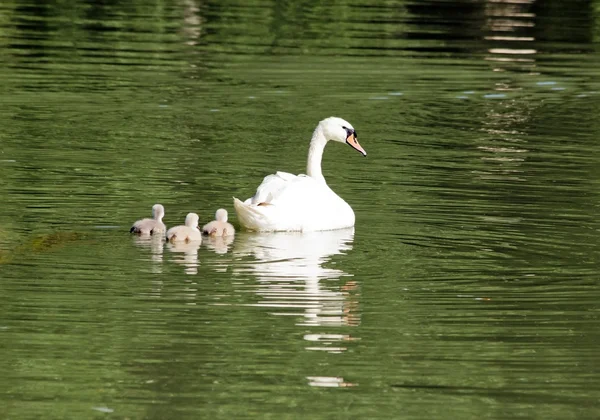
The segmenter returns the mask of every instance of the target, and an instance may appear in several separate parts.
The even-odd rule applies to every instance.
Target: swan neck
[[[322,156],[327,140],[320,126],[317,126],[313,134],[309,147],[307,167],[307,175],[325,183],[325,180],[322,174],[321,167]]]

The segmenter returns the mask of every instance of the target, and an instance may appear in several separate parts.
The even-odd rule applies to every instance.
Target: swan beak
[[[346,143],[350,145],[353,148],[358,151],[364,156],[368,155],[367,154],[366,152],[358,142],[357,139],[355,132],[350,132],[347,137],[346,139]]]

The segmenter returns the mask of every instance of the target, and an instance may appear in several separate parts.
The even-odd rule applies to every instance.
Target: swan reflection
[[[359,316],[357,312],[356,282],[351,280],[340,283],[341,277],[350,277],[351,275],[339,269],[324,266],[334,255],[343,254],[352,249],[354,228],[340,230],[304,233],[291,232],[287,233],[250,234],[238,235],[234,249],[236,257],[252,256],[254,261],[235,264],[237,274],[250,274],[257,278],[259,284],[256,292],[261,298],[256,306],[282,309],[275,315],[303,316],[297,325],[308,326],[353,326],[359,324]],[[322,345],[320,349],[327,350],[329,345],[334,342],[351,340],[348,335],[323,334],[321,338],[316,339]],[[310,340],[313,345],[317,334],[312,334]],[[332,346],[331,350],[340,351],[340,346]],[[311,346],[311,350],[316,350],[315,346]]]

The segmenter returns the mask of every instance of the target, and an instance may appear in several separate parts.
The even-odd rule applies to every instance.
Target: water
[[[29,418],[597,418],[600,414],[598,306],[600,148],[599,3],[595,1],[505,2],[390,1],[376,5],[369,2],[182,2],[70,3],[4,2],[0,7],[0,195],[3,204],[0,213],[0,418]],[[368,158],[336,143],[326,148],[322,169],[329,185],[352,205],[358,219],[354,230],[299,235],[238,233],[232,243],[207,241],[200,247],[176,247],[129,237],[127,228],[159,202],[166,206],[166,225],[180,224],[190,210],[207,222],[221,205],[232,211],[231,197],[248,198],[264,176],[277,170],[304,172],[308,138],[317,122],[328,115],[342,116],[355,126]]]

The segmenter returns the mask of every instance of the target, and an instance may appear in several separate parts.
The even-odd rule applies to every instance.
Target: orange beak
[[[368,155],[367,154],[366,152],[358,142],[357,139],[356,135],[354,132],[350,132],[346,139],[346,143],[350,145],[353,148],[358,151],[364,156]]]

